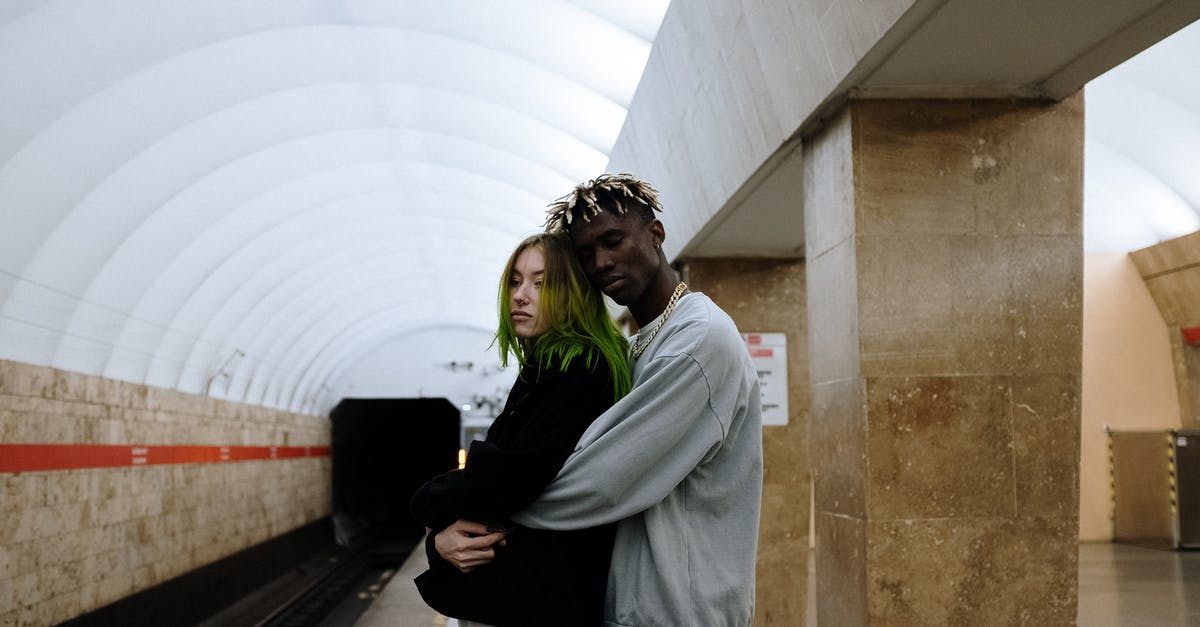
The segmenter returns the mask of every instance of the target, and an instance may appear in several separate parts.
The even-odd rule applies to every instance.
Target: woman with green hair
[[[502,272],[499,293],[499,325],[496,337],[502,365],[515,359],[521,369],[503,410],[490,427],[486,440],[472,443],[464,469],[437,476],[419,489],[411,500],[413,515],[430,529],[425,545],[431,568],[415,580],[428,605],[448,616],[495,626],[600,625],[614,530],[612,525],[572,531],[552,531],[515,526],[508,518],[533,501],[554,478],[591,422],[631,388],[627,342],[613,323],[600,293],[589,283],[565,233],[543,233],[526,238],[515,249]],[[435,545],[438,532],[455,523],[477,525],[476,534],[495,542],[479,553],[479,560],[450,564],[439,555]],[[487,521],[486,526],[465,521]]]

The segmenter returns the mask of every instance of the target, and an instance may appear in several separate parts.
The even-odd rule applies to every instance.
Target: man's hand
[[[505,538],[505,531],[493,531],[485,525],[467,520],[458,520],[437,534],[434,539],[434,544],[437,551],[443,558],[462,572],[468,573],[478,566],[490,563],[495,557],[494,546]]]

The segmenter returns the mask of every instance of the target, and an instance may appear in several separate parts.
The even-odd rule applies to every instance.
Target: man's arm
[[[646,374],[631,393],[598,418],[584,435],[556,478],[535,502],[512,517],[515,522],[529,527],[551,529],[578,529],[614,522],[640,512],[661,501],[723,441],[723,427],[710,406],[710,386],[721,383],[709,381],[698,363],[688,353],[657,357],[648,364]]]

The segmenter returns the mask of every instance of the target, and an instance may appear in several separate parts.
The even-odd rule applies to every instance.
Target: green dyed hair
[[[601,358],[607,363],[613,382],[614,399],[619,399],[631,390],[631,377],[628,359],[628,344],[612,320],[600,292],[590,284],[566,233],[538,233],[523,240],[511,254],[501,276],[498,296],[499,308],[499,324],[495,340],[499,347],[501,364],[507,366],[511,356],[523,367],[532,363],[542,368],[565,371],[573,359],[582,358],[590,368]],[[545,269],[539,294],[539,315],[552,322],[544,333],[534,338],[521,338],[516,335],[511,320],[510,280],[519,256],[528,248],[537,248],[544,255]]]

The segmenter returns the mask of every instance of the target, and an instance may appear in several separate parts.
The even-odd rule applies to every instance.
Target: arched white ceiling
[[[493,330],[496,272],[516,240],[539,227],[545,203],[604,168],[666,7],[666,0],[511,0],[507,2],[384,0],[297,0],[285,4],[223,0],[81,2],[45,0],[6,0],[0,8],[0,357],[299,411],[323,412],[342,395],[338,381],[364,359],[377,366],[379,346],[411,345],[415,333],[467,330],[476,338]],[[1085,245],[1088,250],[1131,250],[1195,230],[1200,224],[1200,25],[1190,26],[1089,84],[1086,104]]]
[[[496,273],[518,238],[539,228],[546,203],[604,168],[666,7],[666,1],[527,0],[498,3],[468,1],[312,0],[287,3],[125,0],[112,3],[6,2],[0,9],[0,208],[0,357],[293,410],[322,411],[341,396],[336,379],[373,348],[421,329],[494,329]]]
[[[1200,229],[1200,27],[1197,21],[1087,84],[1085,92],[1085,249],[1092,251],[1128,252]]]

